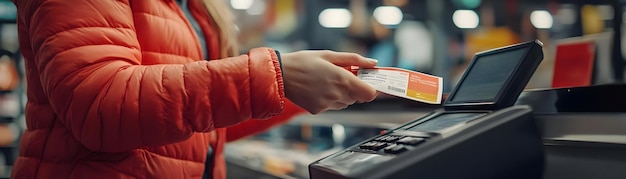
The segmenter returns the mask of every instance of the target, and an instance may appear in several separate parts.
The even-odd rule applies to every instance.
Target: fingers
[[[337,103],[334,103],[329,106],[329,110],[341,110],[346,108],[350,105],[339,102],[335,102]]]
[[[350,72],[354,75],[357,75],[359,70],[359,67],[355,66],[347,66],[345,67],[341,67],[344,69]]]
[[[351,66],[357,66],[361,67],[370,68],[376,66],[377,62],[377,60],[369,58],[366,58],[362,56],[355,53],[337,52],[329,51],[325,51],[321,53],[324,53],[323,58],[328,61],[338,66],[348,67]]]
[[[346,94],[342,96],[342,97],[337,103],[343,104],[347,106],[354,104],[358,101],[352,97],[351,96],[351,95],[346,92]]]
[[[374,100],[377,95],[377,91],[370,85],[362,81],[355,77],[354,76],[354,80],[350,80],[350,88],[349,93],[352,98],[356,101],[361,102],[370,102]]]
[[[338,77],[345,80],[342,80],[344,84],[343,87],[344,92],[344,96],[347,96],[346,100],[343,98],[339,98],[345,100],[341,102],[349,104],[353,104],[357,101],[362,102],[369,102],[373,100],[376,96],[376,90],[370,85],[364,82],[355,76],[351,73],[345,70],[339,70],[340,75]]]
[[[324,112],[328,110],[341,110],[346,108],[351,105],[349,104],[348,104],[340,102],[329,102],[331,103],[327,104],[323,107],[316,108],[308,110],[311,114],[318,114]]]

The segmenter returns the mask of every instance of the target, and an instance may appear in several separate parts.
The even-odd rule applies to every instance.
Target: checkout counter
[[[568,179],[573,178],[590,179],[594,178],[613,179],[622,179],[626,177],[626,84],[611,84],[605,85],[527,91],[521,94],[516,104],[532,106],[535,120],[542,133],[546,159],[545,163],[546,169],[543,175],[545,179]]]
[[[626,84],[621,85],[606,85],[570,88],[523,91],[516,104],[532,106],[535,122],[542,135],[545,158],[543,179],[626,179],[626,94]],[[333,111],[315,115],[302,115],[285,125],[269,133],[280,133],[289,129],[310,127],[332,131],[332,125],[340,124],[346,128],[346,138],[353,138],[357,136],[361,139],[374,137],[381,131],[393,128],[417,118],[427,115],[431,110],[436,110],[438,106],[420,104],[401,99],[384,99],[376,101],[372,104],[366,104],[352,107],[344,111]],[[293,155],[281,155],[277,153],[285,154],[285,145],[290,141],[309,142],[298,139],[283,137],[279,142],[258,136],[253,138],[229,144],[229,149],[239,149],[237,153],[249,147],[245,147],[261,143],[266,148],[265,153],[251,153],[244,158],[231,150],[226,151],[229,164],[229,178],[309,178],[307,165],[339,150],[329,147],[315,151],[298,148],[290,151]],[[282,156],[281,161],[273,163],[289,166],[289,169],[273,169],[262,163],[271,163],[272,159],[262,158],[277,158]],[[335,143],[331,135],[323,135],[319,134],[315,137],[330,141],[328,145]],[[357,143],[351,141],[344,140],[342,146],[348,147]],[[389,108],[381,111],[377,111],[378,106]],[[349,130],[369,131],[357,133]],[[412,109],[392,111],[399,108]]]
[[[425,178],[538,178],[554,179],[568,178],[626,178],[626,94],[626,85],[603,85],[597,86],[526,91],[515,94],[513,100],[501,104],[510,104],[501,106],[474,106],[467,108],[447,102],[448,109],[438,109],[442,106],[422,106],[413,110],[378,112],[374,110],[352,110],[329,112],[317,115],[304,115],[277,130],[252,139],[252,141],[237,142],[227,147],[226,154],[229,165],[229,177],[243,176],[240,170],[234,174],[231,169],[247,169],[253,171],[255,178],[405,178],[411,176],[421,176]],[[393,154],[389,145],[372,153],[373,142],[391,140],[398,143],[392,136],[429,134],[429,128],[419,126],[450,112],[458,112],[475,114],[476,110],[488,112],[475,118],[477,124],[436,132],[435,137],[424,136],[428,143],[421,148],[410,146],[403,151],[404,155]],[[289,133],[289,128],[299,128],[298,139],[281,136]],[[256,153],[241,158],[241,152],[234,149],[249,149],[253,146]],[[328,139],[325,144],[309,141],[304,138]],[[365,167],[353,165],[363,161],[375,161]],[[375,155],[392,156],[378,162]],[[484,135],[485,130],[497,135]],[[384,106],[402,105],[395,103]],[[481,128],[490,125],[491,129]],[[346,152],[358,153],[353,155]]]

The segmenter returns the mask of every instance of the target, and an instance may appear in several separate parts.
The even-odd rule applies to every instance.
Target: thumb
[[[353,76],[350,81],[350,87],[351,85],[349,92],[350,96],[354,98],[356,100],[362,102],[369,102],[375,99],[377,95],[377,90],[375,89],[370,85]]]
[[[377,60],[369,58],[366,58],[362,56],[355,53],[338,52],[328,51],[321,57],[328,61],[338,66],[347,67],[352,66],[356,66],[363,67],[367,68],[376,66],[377,62]]]

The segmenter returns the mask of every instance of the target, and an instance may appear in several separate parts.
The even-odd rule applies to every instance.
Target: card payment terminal
[[[541,41],[533,41],[500,48],[476,54],[460,80],[443,105],[443,109],[437,110],[382,134],[309,164],[310,177],[314,179],[351,178],[357,179],[378,178],[434,178],[438,179],[459,178],[541,178],[544,158],[541,137],[532,117],[530,107],[513,105],[543,58],[542,45]]]

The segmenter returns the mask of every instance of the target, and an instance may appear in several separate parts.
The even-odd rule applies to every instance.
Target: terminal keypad
[[[408,136],[392,135],[384,135],[378,137],[371,141],[369,141],[358,146],[358,148],[362,151],[385,154],[399,154],[409,150],[418,145],[426,141],[426,138]]]

